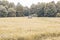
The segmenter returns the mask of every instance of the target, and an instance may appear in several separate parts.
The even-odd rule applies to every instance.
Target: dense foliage
[[[0,1],[0,17],[23,17],[27,16],[40,17],[60,17],[60,2],[59,0],[56,4],[54,1],[47,3],[42,3],[38,2],[37,4],[32,4],[30,8],[26,7],[23,7],[19,2],[16,6],[13,2],[4,1]]]

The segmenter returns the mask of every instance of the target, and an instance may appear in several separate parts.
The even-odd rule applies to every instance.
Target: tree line
[[[16,5],[12,2],[4,1],[0,1],[0,17],[23,17],[27,16],[38,17],[60,17],[60,2],[59,0],[56,4],[54,1],[52,1],[48,3],[47,3],[41,2],[43,3],[38,2],[37,4],[32,4],[30,8],[29,9],[26,5],[26,7],[22,6],[18,1],[18,4]]]

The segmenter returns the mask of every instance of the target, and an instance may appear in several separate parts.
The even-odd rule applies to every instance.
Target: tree
[[[60,13],[57,13],[56,17],[60,17]]]
[[[34,4],[32,4],[30,8],[30,15],[35,14],[36,10],[36,5]]]
[[[13,8],[9,8],[8,11],[8,17],[16,17],[16,10]]]
[[[38,3],[37,6],[37,11],[36,9],[38,17],[43,17],[44,15],[44,11],[45,3]]]
[[[57,11],[57,13],[60,13],[60,1],[58,1],[56,5]]]
[[[4,0],[0,1],[0,5],[7,6],[9,5],[9,2],[6,0],[2,1]]]
[[[16,7],[16,15],[17,17],[21,17],[24,16],[23,11],[23,7],[19,2]]]
[[[56,17],[60,17],[60,2],[59,0],[56,4],[57,12]]]
[[[29,16],[29,13],[30,11],[28,7],[24,7],[24,16]]]
[[[55,17],[57,12],[56,8],[55,3],[54,1],[51,2],[46,4],[45,8],[44,9],[44,16],[53,17]]]
[[[15,5],[12,1],[11,4],[10,2],[8,7],[10,8],[14,8],[15,10]]]
[[[6,0],[2,0],[1,2],[0,0],[0,5],[3,5],[8,11],[8,8],[9,2]]]
[[[22,17],[26,16],[33,17],[56,17],[54,16],[60,17],[60,2],[59,0],[56,4],[54,1],[47,3],[42,3],[38,2],[37,4],[32,4],[30,8],[26,7],[23,7],[18,1],[18,4],[16,6],[13,2],[9,2],[6,0],[0,0],[0,17],[8,17],[6,16],[11,17]]]
[[[7,17],[8,12],[7,12],[6,8],[2,5],[0,5],[0,17]]]
[[[45,3],[41,3],[39,1],[37,5],[33,4],[32,3],[30,10],[32,11],[30,11],[32,15],[34,15],[40,17],[44,16],[44,11]]]
[[[38,5],[32,4],[30,8],[30,13],[29,11],[30,14],[29,15],[33,17],[37,17],[38,16],[37,12],[38,14],[37,6]]]

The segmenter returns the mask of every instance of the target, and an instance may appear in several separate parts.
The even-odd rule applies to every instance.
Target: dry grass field
[[[47,18],[41,17],[39,18],[35,17],[31,18],[33,19],[28,19],[28,17],[16,17],[14,18],[0,18],[0,40],[60,40],[60,18],[51,18],[45,17]]]

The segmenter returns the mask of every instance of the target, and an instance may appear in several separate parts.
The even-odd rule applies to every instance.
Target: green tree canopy
[[[44,9],[44,16],[52,17],[56,16],[57,10],[54,2],[53,1],[51,2],[46,4],[45,8]]]
[[[16,10],[13,8],[9,8],[8,11],[8,17],[16,17]]]
[[[8,12],[4,6],[2,5],[0,5],[0,17],[7,17]]]

